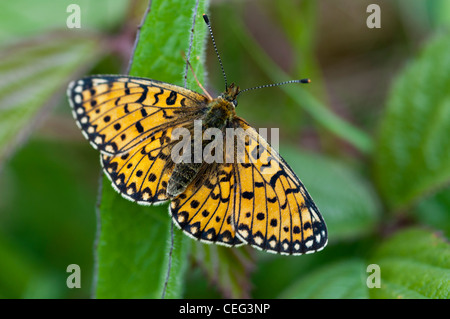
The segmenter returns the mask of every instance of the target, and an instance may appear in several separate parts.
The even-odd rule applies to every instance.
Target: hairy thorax
[[[222,130],[236,117],[235,108],[237,104],[235,99],[239,92],[239,87],[232,85],[225,92],[215,99],[211,100],[208,104],[208,109],[202,120],[202,130],[210,128],[215,128]],[[177,163],[174,168],[168,183],[167,194],[170,197],[174,197],[184,192],[188,185],[195,179],[201,168],[203,163],[196,163],[192,161],[189,163]]]
[[[214,128],[223,129],[227,122],[231,121],[236,115],[233,104],[220,96],[209,103],[210,108],[206,115],[204,119],[203,126],[205,128]]]

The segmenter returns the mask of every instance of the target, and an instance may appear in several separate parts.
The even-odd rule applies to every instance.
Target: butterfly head
[[[237,96],[238,96],[240,92],[240,88],[233,83],[226,89],[226,91],[225,92],[221,94],[221,97],[227,101],[233,104],[234,107],[237,107]]]

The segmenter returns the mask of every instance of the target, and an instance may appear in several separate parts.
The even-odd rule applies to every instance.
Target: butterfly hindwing
[[[181,194],[172,200],[170,206],[170,211],[174,221],[177,226],[190,236],[207,243],[214,243],[229,246],[237,246],[243,243],[236,236],[234,229],[232,217],[232,213],[235,207],[235,184],[233,171],[234,167],[232,164],[222,164],[215,163],[211,164],[204,164],[198,175],[199,178],[189,185],[187,189]]]
[[[236,118],[235,125],[245,130],[245,136],[238,136],[237,139],[245,140],[245,160],[240,162],[236,158],[235,171],[238,195],[240,198],[235,208],[233,216],[234,226],[238,237],[243,241],[255,247],[269,252],[293,255],[315,252],[322,249],[327,244],[327,230],[323,218],[303,185],[295,174],[287,164],[280,156],[256,131],[243,120]]]
[[[169,199],[166,193],[169,178],[174,165],[170,157],[170,150],[171,146],[169,137],[172,127],[158,132],[123,155],[114,156],[103,154],[101,160],[104,171],[113,184],[114,188],[126,198],[144,205],[163,202]]]

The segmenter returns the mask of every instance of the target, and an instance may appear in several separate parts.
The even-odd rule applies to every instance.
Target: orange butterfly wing
[[[241,164],[237,159],[235,166],[235,177],[238,197],[232,218],[237,237],[256,248],[269,252],[291,255],[298,255],[318,251],[324,248],[327,243],[327,230],[324,220],[309,194],[299,179],[288,165],[276,151],[250,126],[243,119],[235,118],[235,127],[244,129],[245,134],[238,134],[237,140],[245,141],[245,160]]]
[[[235,189],[234,168],[234,164],[223,164],[213,163],[211,164],[204,164],[196,180],[188,186],[184,193],[179,195],[171,201],[170,210],[175,224],[187,234],[191,237],[199,240],[203,242],[219,244],[227,246],[237,246],[242,244],[235,232],[232,217],[232,213],[235,208]]]
[[[171,133],[174,128],[189,125],[206,111],[208,99],[201,94],[173,85],[153,80],[126,76],[106,76],[101,75],[87,77],[71,83],[68,89],[68,95],[76,122],[93,147],[101,151],[102,155],[101,160],[105,172],[112,182],[115,189],[128,199],[143,204],[151,204],[165,201],[169,199],[166,193],[167,183],[174,165],[170,158],[171,142]]]

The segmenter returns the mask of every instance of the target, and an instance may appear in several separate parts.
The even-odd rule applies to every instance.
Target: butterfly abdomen
[[[167,195],[170,197],[174,197],[182,193],[192,181],[193,181],[201,167],[202,163],[179,163],[175,165],[175,166],[168,183],[167,190]]]

